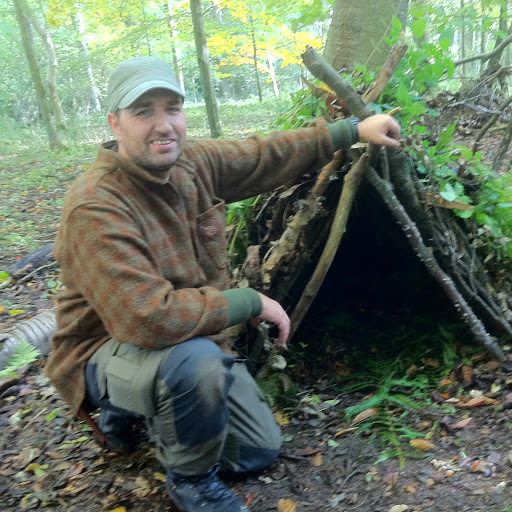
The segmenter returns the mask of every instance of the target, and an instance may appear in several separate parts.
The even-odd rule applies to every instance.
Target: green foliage
[[[41,353],[33,346],[28,343],[23,339],[20,339],[14,353],[9,360],[6,368],[0,371],[0,378],[9,376],[13,377],[17,377],[15,371],[21,367],[37,360]]]
[[[359,403],[345,409],[346,417],[352,418],[371,408],[375,408],[379,414],[370,416],[358,425],[360,434],[371,434],[379,439],[384,451],[378,463],[390,457],[398,457],[403,468],[407,454],[407,443],[412,439],[424,437],[424,433],[417,432],[412,425],[412,413],[419,408],[430,406],[429,393],[436,388],[440,379],[451,369],[458,355],[454,349],[455,333],[454,326],[439,326],[437,330],[432,329],[416,334],[410,330],[402,336],[398,331],[392,334],[393,338],[391,342],[383,339],[384,335],[380,333],[375,333],[375,338],[369,337],[369,345],[355,350],[345,361],[347,365],[357,367],[360,371],[338,379],[345,392],[350,393],[363,391],[371,395]],[[399,347],[404,345],[404,335],[407,336],[407,348],[400,353]]]

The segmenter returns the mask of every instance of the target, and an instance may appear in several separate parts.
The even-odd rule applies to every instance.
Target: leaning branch
[[[425,244],[417,227],[394,194],[391,184],[381,178],[374,169],[370,168],[365,175],[369,181],[382,198],[405,233],[410,244],[420,260],[422,261],[429,272],[442,288],[474,335],[475,339],[494,355],[508,371],[512,368],[500,346],[492,336],[486,331],[485,327],[464,298],[457,289],[451,277],[443,271],[430,250]]]
[[[505,39],[495,48],[491,52],[477,55],[465,58],[453,63],[457,66],[466,63],[478,60],[484,62],[488,60],[492,57],[500,52],[507,46],[512,42],[512,35]]]
[[[335,69],[329,64],[312,48],[308,47],[302,55],[303,62],[313,75],[331,87],[335,92],[346,104],[352,115],[363,119],[367,117],[371,114],[361,97],[357,94],[349,82],[342,78]]]
[[[315,270],[290,318],[291,324],[290,338],[293,336],[309,308],[316,296],[333,261],[342,238],[345,232],[349,214],[351,210],[355,195],[369,160],[368,153],[364,153],[361,157],[353,166],[345,178],[344,184],[328,239]]]

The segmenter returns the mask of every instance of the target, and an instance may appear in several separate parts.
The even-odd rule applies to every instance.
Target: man
[[[96,163],[75,181],[65,198],[60,228],[54,249],[66,288],[57,299],[58,329],[52,340],[53,349],[45,371],[75,414],[101,407],[99,425],[113,451],[126,452],[137,447],[132,426],[144,417],[156,444],[158,458],[167,471],[167,488],[173,500],[185,511],[222,512],[247,510],[245,506],[218,477],[218,469],[239,473],[258,470],[272,463],[279,454],[281,439],[278,427],[257,386],[242,362],[225,351],[224,329],[247,320],[273,322],[279,329],[278,345],[286,342],[289,332],[289,317],[278,303],[252,289],[228,289],[225,230],[225,204],[272,190],[326,164],[338,148],[351,146],[360,137],[371,142],[397,147],[400,128],[396,120],[382,114],[360,122],[341,121],[328,126],[323,119],[310,128],[252,137],[244,141],[210,140],[187,141],[183,96],[170,66],[156,57],[140,57],[121,63],[111,74],[108,87],[108,121],[117,139],[100,147]]]

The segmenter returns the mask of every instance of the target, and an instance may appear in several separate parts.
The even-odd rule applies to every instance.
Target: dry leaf
[[[320,453],[315,454],[312,460],[312,464],[314,467],[318,467],[322,465],[323,463],[323,457],[322,453],[318,452]]]
[[[111,512],[125,512],[127,511],[126,507],[122,506],[118,507],[110,511]]]
[[[485,462],[483,461],[477,460],[471,464],[470,469],[471,472],[476,472],[481,471],[483,470],[485,466]]]
[[[350,428],[344,429],[337,432],[334,437],[337,437],[341,435],[354,432],[358,430],[358,427],[352,427]]]
[[[409,442],[410,446],[411,446],[422,451],[426,451],[434,447],[434,445],[431,441],[424,439],[414,439]]]
[[[468,425],[472,420],[472,418],[471,417],[467,418],[453,424],[449,426],[454,429],[462,429],[467,427]]]
[[[473,398],[471,399],[466,402],[461,402],[455,405],[458,407],[463,408],[471,408],[479,406],[490,405],[495,405],[499,403],[498,401],[485,396],[481,396],[483,397],[479,397]]]
[[[350,425],[353,426],[373,416],[375,416],[379,414],[378,410],[375,408],[370,408],[360,413],[352,420]]]
[[[281,426],[285,426],[289,424],[289,420],[288,416],[280,412],[275,412],[274,414],[274,418],[275,418],[277,423]]]
[[[407,512],[405,511],[409,510],[409,506],[405,505],[396,505],[390,508],[389,512]]]
[[[296,512],[297,507],[297,503],[292,500],[288,499],[280,499],[278,502],[278,510],[281,512]]]
[[[472,383],[474,371],[472,367],[465,365],[463,365],[461,370],[462,374],[462,382],[464,386],[468,386]]]
[[[315,454],[319,452],[320,450],[316,448],[307,448],[296,452],[297,457],[298,456],[310,456]]]

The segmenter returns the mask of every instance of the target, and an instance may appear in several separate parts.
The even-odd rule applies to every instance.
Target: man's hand
[[[372,143],[396,148],[400,148],[399,138],[401,130],[400,124],[391,116],[386,114],[379,114],[365,119],[358,124],[359,138]]]
[[[277,341],[277,346],[282,346],[286,344],[290,331],[290,320],[287,314],[279,303],[268,297],[258,292],[259,295],[262,302],[262,313],[256,318],[252,318],[251,322],[253,326],[257,326],[262,321],[267,321],[271,322],[277,326],[279,330],[279,335]]]

